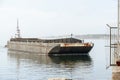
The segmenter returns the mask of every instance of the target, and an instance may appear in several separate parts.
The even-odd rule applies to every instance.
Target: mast
[[[17,18],[17,38],[21,38],[19,26],[19,22]]]

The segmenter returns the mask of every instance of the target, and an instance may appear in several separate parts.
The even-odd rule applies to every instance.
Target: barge
[[[10,51],[11,50],[21,51],[28,52],[44,54],[46,55],[47,53],[47,55],[50,54],[61,54],[59,55],[66,54],[88,54],[93,47],[95,45],[92,43],[85,42],[87,43],[85,43],[81,40],[73,38],[69,38],[53,39],[46,39],[30,38],[11,38],[9,42],[8,40],[7,47]]]
[[[18,24],[18,20],[17,22],[17,33],[15,38],[11,38],[7,43],[7,46],[8,50],[21,51],[26,52],[37,53],[45,55],[56,54],[62,55],[65,54],[69,55],[82,54],[86,54],[84,55],[88,54],[93,47],[95,45],[92,43],[82,41],[84,40],[77,39],[72,37],[72,34],[70,38],[66,38],[54,39],[47,39],[31,38],[22,38],[20,35],[20,30]]]

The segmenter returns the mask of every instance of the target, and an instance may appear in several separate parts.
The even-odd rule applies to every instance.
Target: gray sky
[[[19,18],[19,24],[21,32],[22,37],[41,37],[52,36],[67,35],[71,34],[71,33],[75,35],[84,34],[101,34],[105,33],[106,25],[106,24],[110,24],[111,25],[116,26],[117,21],[116,23],[117,17],[116,19],[117,13],[117,0],[0,0],[0,32],[1,42],[0,44],[6,44],[7,40],[9,40],[10,37],[15,35],[16,32],[17,18]]]

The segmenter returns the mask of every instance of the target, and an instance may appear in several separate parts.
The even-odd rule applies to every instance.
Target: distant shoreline
[[[67,35],[55,36],[43,37],[46,38],[50,39],[54,38],[57,39],[55,38],[59,39],[57,38],[63,38],[72,37],[80,39],[109,39],[110,38],[110,35],[108,34],[84,34],[82,35],[76,35],[70,36],[72,35]],[[114,35],[111,36],[113,38],[116,36]]]
[[[75,35],[75,37],[82,39],[109,39],[110,37],[111,36],[108,34],[88,34],[84,35]],[[112,35],[111,37],[115,37],[115,35]]]

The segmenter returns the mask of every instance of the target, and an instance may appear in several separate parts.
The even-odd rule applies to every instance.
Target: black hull
[[[53,54],[66,55],[87,55],[93,47],[94,46],[79,46],[77,47],[61,47],[59,52],[57,53],[51,53],[49,54]]]

